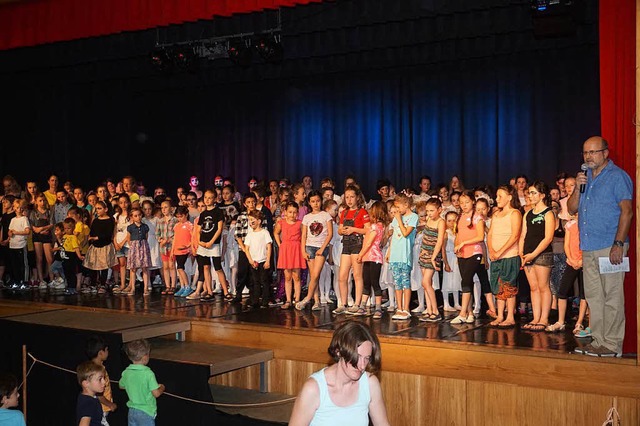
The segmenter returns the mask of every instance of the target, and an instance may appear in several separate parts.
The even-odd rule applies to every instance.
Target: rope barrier
[[[260,403],[240,403],[236,404],[232,403],[220,403],[198,400],[178,395],[165,391],[164,394],[171,397],[189,402],[218,407],[229,408],[240,408],[263,407],[283,404],[294,401],[297,397],[291,397],[280,400]],[[75,371],[46,362],[36,358],[30,353],[27,355],[34,361],[27,373],[27,377],[36,363],[39,363],[54,369],[60,370],[68,373],[76,375],[76,371]],[[110,380],[111,383],[118,384],[119,382],[115,380]],[[22,387],[21,383],[20,387]]]

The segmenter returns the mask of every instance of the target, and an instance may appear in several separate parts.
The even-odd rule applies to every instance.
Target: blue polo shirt
[[[621,211],[619,205],[622,200],[632,200],[633,185],[629,176],[625,171],[618,167],[609,159],[608,163],[597,177],[593,178],[592,169],[587,170],[587,181],[585,192],[580,194],[579,213],[580,248],[584,251],[591,251],[603,249],[612,246],[616,236]]]

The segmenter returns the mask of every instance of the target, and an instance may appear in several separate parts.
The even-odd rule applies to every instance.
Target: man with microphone
[[[593,341],[584,347],[576,348],[576,352],[599,357],[621,357],[625,328],[624,297],[624,272],[600,273],[599,258],[607,258],[613,266],[621,264],[628,249],[628,234],[633,214],[632,196],[633,184],[628,174],[613,163],[609,158],[609,149],[607,141],[598,135],[584,141],[582,153],[585,161],[581,168],[587,171],[576,174],[576,182],[580,190],[574,191],[567,203],[570,214],[578,213],[580,240],[580,247],[583,253],[583,267],[585,295],[590,308],[590,325]]]

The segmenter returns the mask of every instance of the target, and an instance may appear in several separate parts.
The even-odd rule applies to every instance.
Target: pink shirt
[[[191,222],[188,221],[184,222],[179,222],[175,225],[174,230],[174,239],[173,244],[175,248],[174,253],[180,255],[189,254],[191,251],[191,245],[193,225]]]
[[[457,245],[462,242],[471,240],[477,238],[477,223],[483,220],[480,215],[472,215],[472,213],[466,214],[462,213],[458,222],[458,232],[455,245]],[[484,242],[479,242],[477,243],[464,245],[458,255],[461,258],[469,258],[475,255],[483,254],[483,246]],[[469,229],[469,224],[473,225]]]
[[[372,245],[363,258],[363,261],[376,263],[381,264],[383,263],[383,258],[381,248],[381,243],[384,233],[385,228],[382,223],[378,222],[371,225],[371,232],[377,233],[372,244]]]

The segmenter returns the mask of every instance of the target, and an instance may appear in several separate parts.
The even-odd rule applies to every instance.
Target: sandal
[[[538,324],[530,322],[523,325],[522,328],[524,330],[531,330]]]
[[[169,288],[166,292],[167,295],[174,295],[175,293],[175,292],[174,288]]]
[[[504,321],[501,323],[496,326],[500,329],[508,329],[513,328],[515,327],[515,323],[506,323]]]
[[[497,318],[497,314],[496,311],[490,309],[486,311],[487,316],[492,317],[490,318],[495,319]]]
[[[545,330],[549,325],[547,324],[534,324],[529,330],[533,332],[540,332]]]
[[[496,328],[500,327],[500,324],[504,321],[500,321],[496,319],[488,324],[488,326],[492,328]]]
[[[295,309],[300,311],[305,309],[305,308],[310,302],[310,300],[304,300],[304,299],[299,302],[295,304]]]
[[[286,310],[291,308],[291,302],[285,302],[281,307],[282,310]]]
[[[576,335],[582,330],[584,330],[584,326],[581,324],[576,324],[574,328],[572,333],[575,335]]]
[[[576,338],[584,338],[591,337],[592,335],[592,333],[590,327],[586,327],[585,329],[581,330],[574,334]]]
[[[546,332],[548,332],[552,333],[557,332],[564,331],[566,327],[566,322],[565,324],[561,324],[558,322],[557,322],[552,325],[547,326],[545,329]]]
[[[168,295],[170,290],[167,288],[166,288],[161,291],[161,295]]]
[[[232,301],[234,297],[231,293],[228,293],[224,295],[223,299],[227,301]]]

